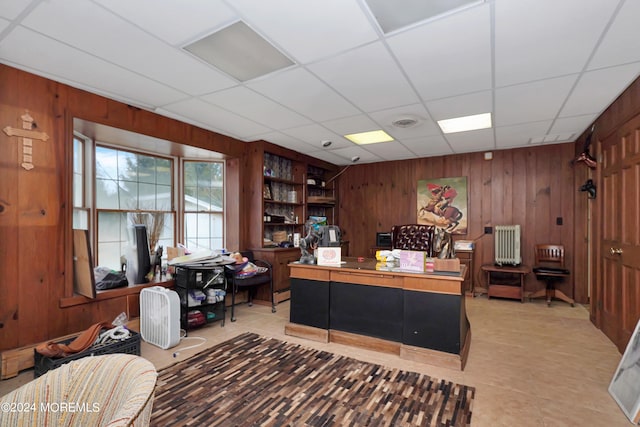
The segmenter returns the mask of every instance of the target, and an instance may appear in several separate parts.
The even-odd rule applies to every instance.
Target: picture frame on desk
[[[640,322],[639,320],[612,379],[608,389],[610,394],[618,404],[624,413],[631,422],[636,425],[640,422]]]

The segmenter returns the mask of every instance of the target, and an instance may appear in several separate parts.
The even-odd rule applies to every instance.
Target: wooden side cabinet
[[[495,297],[518,299],[524,303],[524,288],[525,276],[531,272],[531,268],[525,265],[513,266],[497,266],[493,264],[485,264],[480,268],[487,274],[488,298]]]
[[[271,264],[273,268],[274,302],[277,304],[290,298],[289,263],[300,260],[301,252],[299,248],[253,248],[254,258],[265,260]],[[256,304],[264,302],[270,304],[269,288],[265,287],[261,287],[257,292],[255,299]]]

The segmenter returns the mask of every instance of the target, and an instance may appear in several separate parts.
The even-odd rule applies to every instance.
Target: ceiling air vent
[[[418,120],[414,118],[408,117],[402,117],[392,121],[392,125],[395,127],[402,128],[408,128],[414,126],[418,123]]]

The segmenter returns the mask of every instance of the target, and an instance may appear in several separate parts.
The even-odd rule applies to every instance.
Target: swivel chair
[[[241,274],[241,270],[235,269],[234,266],[229,266],[232,286],[231,291],[232,296],[231,309],[231,321],[235,322],[236,318],[234,313],[236,293],[241,289],[248,289],[248,306],[252,305],[253,299],[258,287],[262,285],[269,285],[269,290],[272,309],[272,313],[276,313],[273,291],[273,286],[272,267],[270,263],[264,260],[255,259],[252,251],[240,251],[241,255],[246,258],[252,263],[259,267],[265,267],[267,271],[250,276],[245,276]]]
[[[536,276],[537,280],[545,282],[546,286],[545,289],[540,290],[531,295],[530,298],[546,297],[547,305],[550,306],[553,297],[569,303],[573,308],[574,304],[574,299],[568,296],[560,290],[556,288],[556,284],[561,282],[570,276],[570,271],[565,268],[564,261],[565,261],[563,245],[551,244],[539,244],[535,246],[535,264],[533,271]]]

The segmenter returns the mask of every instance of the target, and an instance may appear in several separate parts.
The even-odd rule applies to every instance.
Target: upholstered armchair
[[[129,354],[109,354],[77,359],[48,372],[0,398],[0,404],[4,409],[14,403],[18,409],[30,404],[29,410],[15,411],[1,411],[0,416],[0,425],[5,426],[35,426],[39,427],[80,426],[106,426],[110,427],[131,426],[149,426],[157,376],[154,365],[142,357]]]

